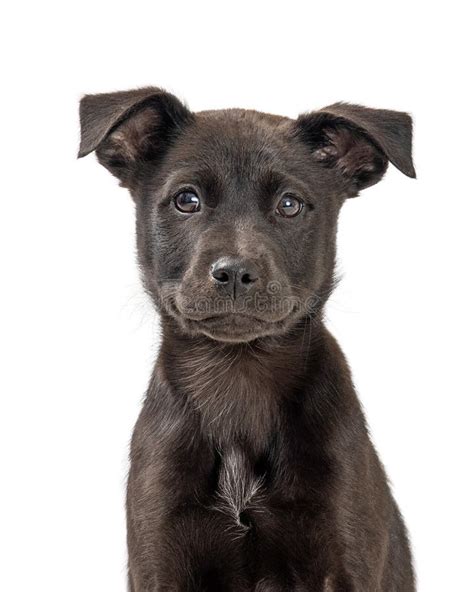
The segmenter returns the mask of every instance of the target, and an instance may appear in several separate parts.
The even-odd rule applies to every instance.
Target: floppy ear
[[[131,187],[142,166],[148,162],[158,160],[182,127],[192,119],[192,113],[174,96],[158,88],[150,87],[132,91],[87,95],[82,98],[80,106],[81,141],[78,157],[83,157],[96,150],[98,161],[120,180],[122,186]]]
[[[406,175],[413,178],[416,176],[412,158],[412,120],[408,114],[402,112],[370,108],[344,103],[337,103],[319,111],[301,115],[296,121],[296,133],[311,147],[315,159],[319,164],[339,170],[347,182],[349,196],[353,197],[361,190],[378,182],[384,174],[389,161]]]

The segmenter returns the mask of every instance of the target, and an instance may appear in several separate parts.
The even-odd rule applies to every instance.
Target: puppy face
[[[342,202],[380,179],[390,160],[407,175],[415,176],[411,159],[411,119],[405,114],[339,104],[294,120],[240,109],[192,113],[173,96],[158,89],[145,89],[125,93],[86,96],[81,103],[82,139],[80,157],[96,149],[98,160],[128,187],[137,205],[138,252],[145,285],[162,314],[172,316],[186,333],[206,335],[220,341],[243,342],[269,335],[283,334],[308,315],[318,314],[330,291],[333,281],[337,217]]]
[[[342,188],[326,168],[317,172],[310,152],[296,136],[289,121],[251,112],[233,111],[196,114],[192,123],[187,125],[170,148],[160,167],[152,168],[146,179],[146,191],[140,190],[137,196],[139,223],[143,236],[140,246],[141,260],[149,288],[186,331],[202,332],[216,339],[240,341],[284,331],[319,303],[320,294],[327,292],[332,277],[334,233]]]

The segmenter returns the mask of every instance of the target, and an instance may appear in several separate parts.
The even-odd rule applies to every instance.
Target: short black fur
[[[381,464],[372,444],[344,355],[324,324],[323,309],[334,285],[337,220],[343,201],[380,180],[390,162],[408,176],[415,177],[411,154],[411,119],[407,114],[340,103],[293,119],[238,109],[193,113],[173,95],[155,87],[126,92],[87,96],[81,100],[81,157],[95,150],[99,161],[129,189],[136,203],[138,256],[145,287],[161,315],[162,345],[132,441],[127,506],[130,588],[131,592],[316,592],[413,592],[415,585],[407,534]]]

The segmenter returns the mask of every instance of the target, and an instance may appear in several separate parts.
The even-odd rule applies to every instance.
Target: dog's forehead
[[[257,178],[263,173],[272,169],[290,172],[293,168],[296,153],[295,138],[292,132],[294,121],[286,117],[242,109],[228,109],[226,110],[204,111],[196,113],[193,123],[184,129],[174,148],[172,156],[172,165],[190,170],[195,169],[206,169],[211,170],[222,179],[226,177]]]
[[[222,155],[231,156],[257,155],[261,158],[270,158],[283,150],[290,140],[291,136],[290,132],[291,120],[285,117],[248,110],[238,109],[226,109],[228,110],[204,111],[196,113],[194,125],[189,129],[188,139],[192,138],[192,145],[202,150],[201,155],[211,155],[218,158]]]
[[[247,129],[255,129],[274,128],[283,126],[292,120],[284,116],[262,112],[256,110],[236,108],[228,108],[230,109],[210,110],[204,110],[195,113],[196,119],[201,122],[211,122],[224,125],[228,124],[232,127],[238,125],[242,130]]]

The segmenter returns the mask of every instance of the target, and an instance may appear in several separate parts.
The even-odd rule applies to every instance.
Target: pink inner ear
[[[370,171],[374,169],[375,148],[363,140],[359,141],[354,143],[341,158],[338,164],[347,174],[355,174],[360,171]]]
[[[345,176],[352,178],[356,181],[362,176],[366,177],[372,174],[376,177],[382,175],[386,168],[387,164],[387,160],[384,154],[369,140],[362,134],[355,130],[343,127],[336,127],[325,129],[324,134],[327,143],[316,149],[313,153],[317,161],[325,165],[337,167]]]
[[[354,143],[354,139],[351,132],[345,128],[342,127],[338,128],[328,128],[323,131],[323,140],[324,144],[316,149],[313,154],[319,162],[330,165],[339,165],[340,160],[349,152]]]
[[[156,110],[151,107],[147,107],[132,116],[123,123],[108,136],[110,152],[115,150],[120,157],[126,161],[134,161],[139,159],[146,151],[151,141],[153,135],[158,127],[160,122],[160,118]]]
[[[339,155],[337,148],[331,144],[316,149],[313,153],[316,159],[320,162],[324,162],[336,159]]]

